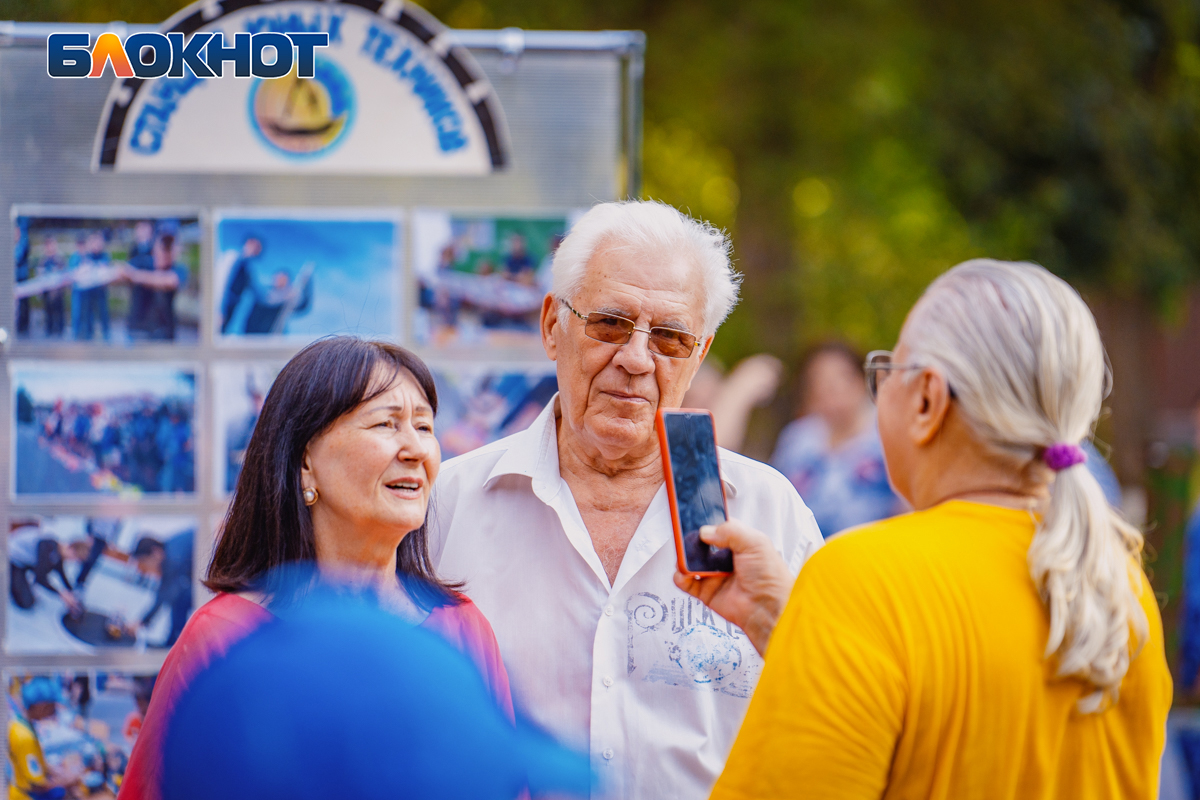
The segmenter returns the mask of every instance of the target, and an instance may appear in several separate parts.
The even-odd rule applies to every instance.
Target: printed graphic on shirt
[[[761,673],[763,662],[743,632],[694,598],[684,595],[665,600],[652,593],[642,592],[630,597],[626,604],[627,632],[627,675],[632,678],[705,692],[717,692],[741,698],[749,698]]]

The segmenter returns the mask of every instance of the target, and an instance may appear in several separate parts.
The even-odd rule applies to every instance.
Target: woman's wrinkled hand
[[[742,629],[760,654],[764,654],[770,637],[787,602],[795,578],[766,535],[736,520],[730,520],[718,526],[703,526],[700,531],[700,538],[710,545],[729,548],[733,554],[734,569],[732,573],[717,576],[695,577],[676,572],[673,579],[679,588],[702,601],[715,612]]]

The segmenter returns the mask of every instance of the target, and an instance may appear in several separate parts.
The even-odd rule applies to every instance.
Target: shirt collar
[[[497,461],[484,483],[487,489],[495,479],[505,475],[525,475],[533,480],[535,493],[541,495],[547,492],[552,496],[557,490],[560,478],[557,444],[557,425],[559,394],[556,393],[536,419],[526,430],[511,436],[509,446],[502,457]],[[738,490],[728,470],[722,469],[722,481],[729,498],[737,497]]]
[[[535,491],[556,487],[560,478],[558,464],[556,414],[559,394],[555,393],[540,414],[527,429],[511,436],[509,446],[494,466],[483,484],[487,489],[495,479],[505,475],[523,475],[533,479]]]

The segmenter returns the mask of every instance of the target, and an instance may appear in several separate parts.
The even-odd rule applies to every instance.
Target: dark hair
[[[865,377],[864,362],[865,356],[850,344],[839,340],[829,340],[815,345],[807,352],[803,364],[803,371],[806,375],[809,368],[820,356],[831,355],[840,357],[852,366],[860,375]]]
[[[432,374],[420,358],[398,345],[338,335],[314,342],[292,358],[279,374],[267,396],[245,452],[244,462],[204,584],[218,593],[267,589],[268,573],[290,563],[315,562],[316,550],[310,511],[304,503],[300,479],[304,453],[310,442],[346,413],[388,390],[402,369],[412,374],[436,414],[437,396]],[[460,586],[441,581],[433,569],[427,547],[427,521],[404,537],[397,550],[397,574],[413,601],[426,610],[459,602],[454,590]],[[380,366],[391,373],[381,382],[376,375]]]
[[[136,676],[133,678],[135,699],[149,702],[152,696],[153,690],[155,686],[157,677],[156,675],[151,675],[147,676]]]
[[[162,542],[148,536],[143,536],[138,541],[134,549],[130,555],[134,558],[139,558],[147,556],[159,551],[165,551],[165,547]]]

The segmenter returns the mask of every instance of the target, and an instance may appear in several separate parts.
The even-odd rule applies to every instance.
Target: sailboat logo
[[[324,155],[341,141],[352,126],[354,117],[354,94],[349,80],[335,64],[325,59],[316,58],[313,79],[299,79],[295,67],[289,75],[275,79],[257,80],[250,94],[250,114],[253,127],[273,149],[291,156],[308,157]]]

